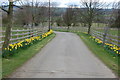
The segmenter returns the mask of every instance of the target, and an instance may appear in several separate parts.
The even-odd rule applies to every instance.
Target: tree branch
[[[1,7],[0,8],[1,9],[6,12],[9,13],[9,12]]]
[[[21,7],[16,5],[12,5],[20,9],[24,9]]]

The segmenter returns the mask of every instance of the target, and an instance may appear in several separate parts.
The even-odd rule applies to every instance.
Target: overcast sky
[[[80,0],[51,0],[51,2],[54,1],[54,2],[58,2],[60,7],[66,7],[68,3],[69,4],[72,3],[73,4],[77,4],[77,6],[80,2]],[[120,0],[100,0],[100,2],[109,2],[107,3],[112,2],[118,2]],[[0,5],[4,2],[8,2],[8,0],[0,0]],[[38,0],[37,1],[43,1],[45,2],[50,0]],[[30,0],[28,1],[32,1],[32,0]],[[24,1],[26,0],[21,0]],[[36,1],[36,0],[33,0],[34,1]],[[87,1],[88,0],[86,0],[86,1]]]

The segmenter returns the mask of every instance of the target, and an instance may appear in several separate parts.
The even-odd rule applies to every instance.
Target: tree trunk
[[[6,28],[4,42],[2,47],[2,51],[3,50],[8,47],[8,46],[10,42],[11,34],[12,22],[13,10],[13,2],[10,2],[9,7],[8,16],[8,20],[9,22]]]
[[[68,26],[67,31],[69,31],[70,27],[71,26]]]
[[[91,23],[89,23],[88,28],[88,33],[90,36],[91,27]]]

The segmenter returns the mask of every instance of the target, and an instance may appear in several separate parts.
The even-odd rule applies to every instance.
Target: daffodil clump
[[[42,38],[44,38],[53,33],[53,30],[48,31],[50,32],[43,33]]]
[[[18,52],[19,52],[19,50],[28,48],[30,46],[33,44],[34,44],[42,40],[54,32],[51,30],[50,31],[45,33],[40,36],[34,37],[32,37],[28,39],[23,40],[17,43],[11,44],[10,43],[8,47],[4,49],[2,53],[3,53],[2,56],[4,58],[11,56]]]
[[[89,34],[87,32],[83,32],[85,34]]]
[[[111,44],[109,43],[105,43],[104,48],[110,52],[114,54],[120,55],[120,47],[119,47],[116,45]],[[90,37],[91,39],[95,41],[98,45],[103,45],[103,41],[102,41],[99,39],[95,37],[91,36]]]
[[[91,36],[90,37],[91,39],[95,41],[98,45],[102,45],[103,43],[104,42],[99,39],[95,37]]]

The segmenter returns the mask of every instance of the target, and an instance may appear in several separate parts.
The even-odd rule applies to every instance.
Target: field
[[[92,27],[91,28],[97,31],[104,32],[106,31],[104,29],[107,25],[103,23],[92,23]],[[108,33],[112,35],[116,35],[117,37],[118,33],[118,29],[116,28],[109,28]],[[74,27],[84,27],[83,24],[82,26],[80,22],[78,26],[73,26]],[[61,30],[66,30],[64,29],[60,28],[62,29],[58,29]],[[63,27],[68,27],[66,26],[62,26]],[[57,26],[57,25],[56,24],[56,26]],[[53,26],[53,28],[54,28],[54,27]],[[60,26],[60,27],[61,27],[61,26]],[[72,27],[72,26],[71,26],[71,27]]]
[[[120,30],[111,28],[108,30],[108,34],[114,35],[118,36],[118,31]],[[104,28],[100,28],[92,27],[91,29],[101,32],[105,33],[103,32],[105,32]],[[67,29],[61,28],[62,29],[59,28],[58,30],[65,31],[67,31]],[[54,28],[52,29],[57,30],[54,26]],[[78,26],[77,26],[78,28],[80,27]],[[72,29],[69,30],[72,31]]]
[[[111,28],[108,30],[108,34],[109,34],[113,35],[118,36],[118,31],[120,30]],[[99,29],[95,28],[97,29],[94,28],[94,30],[101,32],[103,32],[104,34],[105,30],[103,29]]]

